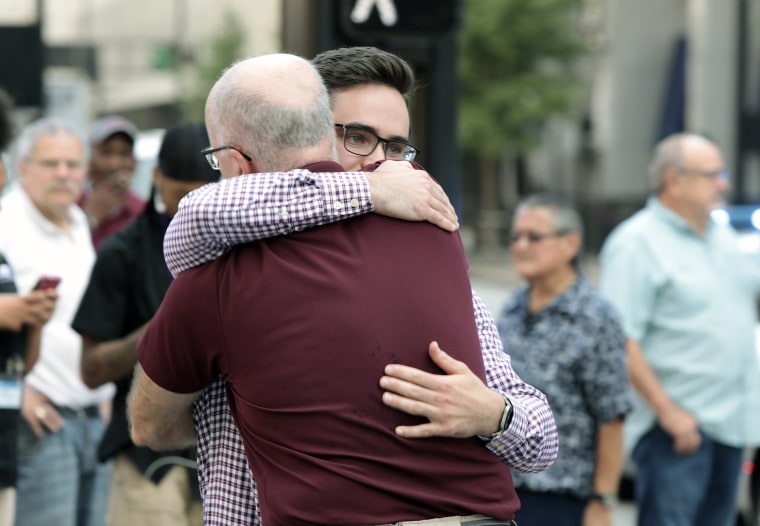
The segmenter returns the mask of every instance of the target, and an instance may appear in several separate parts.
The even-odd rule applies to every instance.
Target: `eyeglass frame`
[[[524,237],[530,245],[533,245],[541,242],[547,239],[564,237],[571,233],[567,230],[557,230],[557,231],[546,233],[531,232],[511,233],[508,238],[509,245],[513,245],[519,242]]]
[[[229,149],[234,150],[241,154],[247,161],[251,162],[253,159],[239,148],[235,146],[229,145],[224,146],[216,147],[209,147],[204,149],[200,152],[206,159],[210,166],[214,170],[220,170],[219,160],[215,154],[216,152],[225,150]]]
[[[371,130],[364,126],[359,125],[334,123],[334,127],[343,129],[343,147],[349,152],[355,155],[366,157],[372,154],[380,143],[384,143],[383,150],[386,161],[388,158],[387,150],[390,143],[402,144],[407,148],[411,149],[411,152],[407,152],[403,154],[403,159],[390,159],[393,160],[398,160],[413,161],[420,152],[418,148],[403,140],[397,139],[387,139],[378,135]],[[350,128],[360,130],[369,134],[375,137],[377,141],[368,153],[359,153],[352,150],[346,142],[347,132]]]
[[[728,181],[730,177],[730,174],[728,170],[724,169],[717,171],[708,171],[691,168],[681,165],[675,165],[674,168],[683,174],[693,173],[706,178],[712,181],[722,180],[724,181]]]

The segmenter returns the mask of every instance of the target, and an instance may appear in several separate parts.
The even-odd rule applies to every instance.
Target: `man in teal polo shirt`
[[[711,221],[711,212],[721,205],[729,185],[719,147],[703,137],[692,134],[677,134],[664,139],[656,148],[650,171],[656,195],[650,198],[645,208],[618,226],[607,239],[601,253],[601,289],[621,311],[628,340],[630,376],[638,395],[634,411],[626,421],[626,439],[636,465],[636,493],[640,525],[683,526],[732,524],[743,447],[760,444],[760,373],[754,346],[754,330],[757,319],[756,301],[760,283],[760,265],[739,250],[736,233],[728,226]]]

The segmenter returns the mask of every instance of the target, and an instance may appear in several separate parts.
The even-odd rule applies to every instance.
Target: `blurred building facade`
[[[133,119],[142,128],[165,127],[178,117],[178,102],[187,95],[193,84],[187,74],[207,53],[213,36],[224,33],[227,16],[234,16],[246,30],[243,52],[250,55],[277,51],[280,47],[281,7],[279,0],[258,0],[254,3],[244,0],[136,0],[125,2],[118,0],[0,0],[0,39],[7,28],[38,25],[42,44],[42,99],[38,107],[22,107],[31,113],[60,114],[85,124],[94,116],[110,113],[121,113]],[[0,85],[12,80],[13,71],[0,71]]]

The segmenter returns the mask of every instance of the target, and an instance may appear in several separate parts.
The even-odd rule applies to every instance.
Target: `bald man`
[[[496,517],[494,524],[509,524],[518,505],[509,480],[509,470],[476,439],[432,438],[423,442],[404,439],[394,432],[400,415],[380,402],[377,379],[390,359],[433,372],[426,349],[433,333],[445,348],[461,349],[454,355],[484,379],[463,250],[458,236],[425,224],[400,222],[376,216],[365,217],[274,240],[239,247],[217,261],[179,275],[140,345],[138,370],[132,397],[133,439],[157,447],[192,435],[189,405],[220,372],[230,385],[231,407],[262,495],[262,521],[266,524],[380,524],[429,519],[465,521]],[[243,61],[226,72],[209,95],[206,117],[212,146],[210,162],[232,175],[298,166],[335,171],[333,162],[312,163],[335,158],[333,125],[326,93],[311,65],[297,57],[277,55]],[[419,424],[419,417],[408,416],[401,424]]]
[[[668,137],[657,145],[649,171],[654,192],[645,208],[617,227],[606,241],[601,254],[601,289],[620,310],[628,340],[630,377],[639,396],[633,413],[625,420],[626,439],[636,465],[636,494],[640,525],[679,526],[710,524],[725,526],[732,525],[743,447],[760,444],[758,360],[755,351],[756,300],[760,284],[760,268],[755,260],[739,250],[737,235],[730,226],[715,223],[710,213],[722,204],[729,182],[721,152],[714,143],[699,135],[684,133]]]

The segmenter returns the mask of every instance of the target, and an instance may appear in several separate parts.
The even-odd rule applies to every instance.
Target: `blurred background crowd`
[[[223,69],[238,58],[281,51],[310,57],[329,49],[346,46],[375,46],[401,56],[412,65],[420,83],[411,100],[412,128],[410,141],[420,149],[416,160],[440,181],[460,215],[462,239],[473,262],[473,275],[498,284],[491,309],[495,316],[512,288],[525,280],[528,296],[560,274],[564,280],[540,306],[507,304],[502,313],[502,338],[518,349],[525,318],[518,306],[535,315],[575,284],[597,283],[597,255],[613,229],[645,205],[653,189],[646,171],[659,140],[682,131],[703,133],[720,152],[721,166],[706,172],[731,205],[714,218],[748,232],[741,250],[758,252],[760,175],[760,0],[439,0],[216,0],[119,1],[113,0],[0,0],[0,86],[10,97],[15,131],[42,117],[62,117],[87,132],[92,157],[81,205],[92,231],[94,246],[140,214],[146,201],[155,204],[154,171],[166,130],[183,121],[202,122],[206,94]],[[740,489],[740,520],[749,526],[759,523],[760,484],[748,449]],[[554,220],[557,208],[552,202],[525,205],[523,198],[546,191],[564,198],[559,209],[572,211],[578,221],[567,228]],[[545,237],[556,235],[558,244],[577,234],[576,244],[546,255],[546,265],[529,261]],[[104,170],[129,172],[112,190],[97,185],[99,160]],[[20,178],[8,149],[3,154],[10,183]],[[550,215],[532,222],[517,212],[537,208]],[[555,379],[539,376],[529,381],[547,390]],[[176,150],[190,155],[204,138]],[[192,180],[194,187],[215,177],[207,174]],[[107,207],[114,202],[125,215],[120,219]],[[524,368],[542,369],[522,355]],[[114,379],[106,377],[87,385],[94,388]],[[614,420],[626,413],[627,407],[608,416]],[[623,352],[621,331],[616,351]],[[107,337],[88,342],[94,347]]]
[[[221,0],[212,4],[198,0],[116,2],[111,0],[3,0],[0,12],[0,41],[5,49],[24,50],[0,56],[0,78],[26,120],[41,114],[64,115],[86,126],[94,116],[118,112],[133,121],[145,137],[183,117],[200,118],[203,99],[219,71],[235,58],[282,50],[310,57],[323,50],[345,45],[373,45],[397,53],[413,64],[422,83],[413,103],[413,141],[421,150],[419,160],[437,176],[459,207],[471,249],[492,252],[506,247],[511,210],[520,195],[545,188],[569,196],[585,217],[588,247],[598,248],[611,228],[643,203],[647,193],[646,181],[639,177],[657,140],[683,128],[708,134],[723,151],[732,179],[731,197],[734,202],[760,201],[760,169],[755,138],[760,52],[757,29],[760,1],[687,0],[627,2],[623,0],[512,0],[387,2],[398,16],[392,25],[380,19],[380,2],[368,2],[366,19],[355,23],[355,0],[260,0],[253,5],[243,0]],[[148,176],[135,178],[139,193],[148,194]]]

